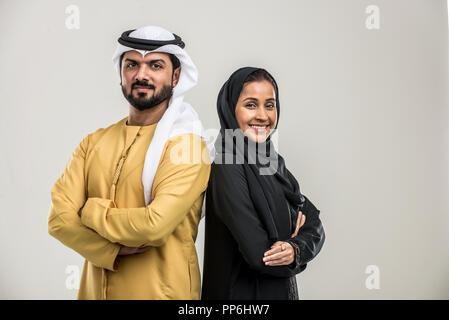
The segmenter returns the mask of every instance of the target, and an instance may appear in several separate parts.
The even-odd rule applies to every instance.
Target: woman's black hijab
[[[217,106],[221,126],[220,133],[215,143],[217,152],[215,163],[227,163],[230,153],[234,162],[237,155],[243,155],[243,165],[251,198],[259,216],[266,228],[270,239],[274,241],[287,240],[295,228],[298,214],[305,200],[301,194],[298,182],[285,166],[284,159],[275,151],[272,140],[268,137],[265,142],[257,143],[244,136],[237,123],[235,115],[235,110],[238,99],[248,76],[261,68],[244,67],[234,72],[222,87],[218,95]],[[275,88],[277,116],[276,128],[279,121],[280,109],[278,87],[273,77],[267,72],[270,77]],[[261,174],[267,164],[276,164],[272,174]],[[230,129],[236,130],[233,137],[229,137]],[[239,134],[245,143],[237,143]]]

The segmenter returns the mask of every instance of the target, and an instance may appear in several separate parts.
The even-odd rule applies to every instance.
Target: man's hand
[[[294,232],[291,236],[291,238],[296,237],[298,233],[300,228],[304,225],[306,218],[306,216],[300,211],[299,211],[297,220],[297,224]]]
[[[120,250],[118,254],[119,255],[128,255],[142,253],[150,249],[151,247],[152,246],[138,247],[131,247],[121,246]]]

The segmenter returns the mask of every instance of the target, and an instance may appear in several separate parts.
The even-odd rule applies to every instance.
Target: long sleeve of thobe
[[[206,201],[212,201],[213,211],[228,228],[238,245],[239,250],[245,260],[252,269],[264,274],[280,277],[290,277],[302,271],[304,267],[294,263],[289,266],[266,266],[263,261],[264,253],[273,245],[273,241],[270,240],[267,232],[259,218],[250,196],[248,185],[242,166],[236,165],[215,165],[213,172],[213,183],[210,187],[209,193],[212,197]]]
[[[85,203],[86,199],[86,194],[84,172],[84,166],[86,154],[89,142],[89,137],[86,137],[79,145],[74,152],[62,175],[54,185],[51,191],[51,207],[48,219],[48,233],[66,245],[76,251],[95,266],[114,271],[114,262],[119,251],[120,246],[111,242],[100,235],[93,230],[88,228],[82,224],[78,213]]]
[[[81,220],[84,225],[94,230],[110,241],[133,247],[148,246],[162,246],[175,229],[185,218],[190,208],[206,189],[210,172],[209,158],[197,162],[177,163],[171,160],[171,148],[176,147],[177,143],[181,143],[179,138],[167,142],[168,146],[158,167],[155,179],[154,197],[150,204],[145,207],[135,208],[116,208],[112,200],[97,198],[89,198],[82,211]],[[206,145],[201,141],[202,151]]]

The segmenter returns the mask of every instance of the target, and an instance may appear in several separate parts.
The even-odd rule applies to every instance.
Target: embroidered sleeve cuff
[[[104,262],[102,267],[110,271],[116,272],[116,259],[120,250],[120,245],[112,243],[111,242],[107,249],[104,253]]]
[[[299,245],[292,241],[287,240],[286,242],[287,242],[293,247],[294,251],[294,261],[288,266],[293,269],[297,267],[298,265],[299,267],[300,259],[300,249]]]

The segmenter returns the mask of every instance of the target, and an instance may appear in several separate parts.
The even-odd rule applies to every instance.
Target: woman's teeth
[[[255,133],[259,135],[260,134],[261,134],[265,135],[268,131],[269,126],[268,125],[264,126],[256,125],[249,125],[251,129],[252,128],[255,132]]]

